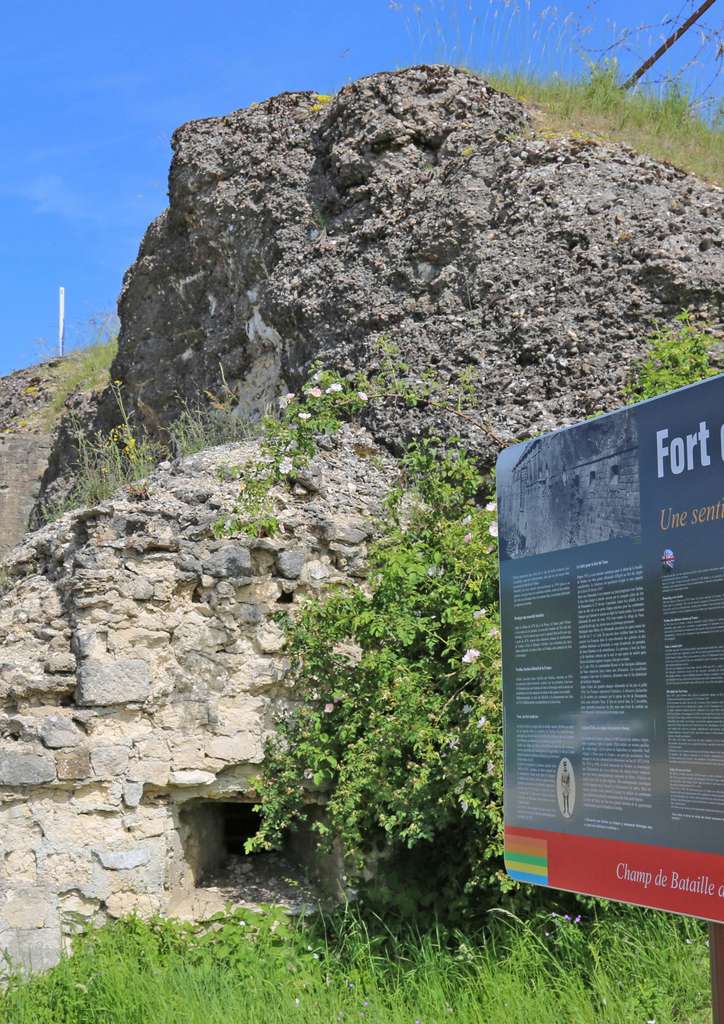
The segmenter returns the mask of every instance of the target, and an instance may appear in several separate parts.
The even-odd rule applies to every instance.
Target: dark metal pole
[[[632,86],[654,65],[657,60],[671,48],[674,44],[708,9],[712,7],[716,0],[707,0],[661,45],[653,55],[646,60],[634,74],[627,79],[622,87],[625,91]]]
[[[718,923],[709,923],[709,938],[711,977],[712,1005],[712,1014],[713,1024],[724,1024],[724,924]]]

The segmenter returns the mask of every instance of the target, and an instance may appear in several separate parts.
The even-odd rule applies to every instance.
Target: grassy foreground
[[[401,941],[388,935],[373,939],[355,917],[317,927],[290,926],[280,914],[237,913],[218,920],[211,931],[165,922],[144,923],[133,919],[111,925],[80,939],[76,953],[47,974],[27,980],[15,979],[0,1000],[1,1024],[290,1024],[329,1024],[340,1021],[374,1024],[440,1024],[445,1021],[480,1024],[697,1024],[708,1021],[708,957],[704,930],[698,923],[647,912],[608,912],[597,921],[577,923],[555,914],[528,924],[499,917],[485,936],[469,939],[431,934]]]
[[[554,131],[577,132],[603,140],[626,144],[639,151],[720,184],[724,182],[724,134],[721,121],[709,123],[700,117],[684,91],[674,82],[659,94],[642,91],[622,92],[615,66],[592,68],[590,75],[576,79],[555,76],[543,78],[534,75],[486,71],[483,76],[495,87],[520,99],[538,110],[538,129]]]

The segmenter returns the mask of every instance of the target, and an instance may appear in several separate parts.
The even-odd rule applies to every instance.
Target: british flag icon
[[[675,566],[676,558],[673,551],[668,548],[664,550],[661,560],[663,565],[666,569],[673,570]]]

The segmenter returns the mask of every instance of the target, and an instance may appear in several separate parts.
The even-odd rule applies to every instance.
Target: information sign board
[[[497,467],[499,518],[504,697],[505,801],[505,863],[511,876],[529,882],[724,922],[724,375],[655,399],[512,447],[500,454]]]

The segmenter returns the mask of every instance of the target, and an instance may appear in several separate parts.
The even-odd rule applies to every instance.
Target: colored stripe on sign
[[[506,832],[504,857],[506,869],[509,875],[517,880],[534,884],[548,884],[548,841],[526,836],[517,835]]]

